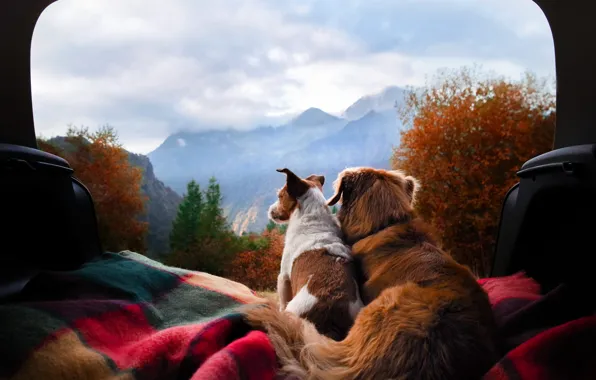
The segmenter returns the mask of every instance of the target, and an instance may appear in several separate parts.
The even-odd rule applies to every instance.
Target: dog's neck
[[[395,223],[384,228],[373,234],[369,234],[350,245],[353,254],[362,254],[371,251],[378,250],[385,246],[390,246],[394,248],[400,247],[402,248],[425,244],[432,245],[438,247],[438,244],[434,237],[432,229],[429,225],[420,219],[410,215],[410,219],[401,223]]]
[[[349,246],[353,246],[357,242],[379,233],[391,227],[397,226],[411,223],[415,218],[415,217],[412,213],[400,216],[399,218],[391,217],[382,224],[376,228],[363,234],[353,235],[349,237],[346,237],[345,241]]]
[[[284,249],[282,259],[282,271],[289,275],[291,274],[291,268],[294,261],[301,253],[312,250],[321,249],[326,249],[330,255],[333,255],[350,260],[351,256],[349,248],[345,245],[341,237],[342,236],[341,229],[336,217],[331,212],[326,204],[325,197],[319,189],[315,188],[311,188],[302,196],[298,200],[299,206],[291,215],[286,233]]]

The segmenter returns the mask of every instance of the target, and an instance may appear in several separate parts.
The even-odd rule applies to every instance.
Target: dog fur
[[[390,171],[367,168],[352,168],[340,173],[335,184],[336,194],[329,201],[329,205],[342,201],[338,216],[345,239],[352,247],[352,254],[360,263],[364,279],[362,290],[366,302],[371,302],[362,309],[344,341],[333,341],[319,334],[311,324],[288,313],[281,312],[270,305],[252,309],[247,312],[247,320],[254,326],[267,332],[280,360],[282,373],[304,379],[459,379],[479,379],[497,359],[494,338],[495,325],[488,298],[469,269],[459,264],[438,247],[428,226],[414,215],[413,205],[418,182],[399,171]]]
[[[363,305],[359,295],[359,289],[354,277],[354,265],[350,250],[343,242],[339,223],[328,207],[322,189],[325,180],[323,176],[314,175],[301,179],[288,169],[279,169],[288,176],[286,184],[278,193],[278,200],[269,208],[269,218],[278,223],[288,223],[278,282],[278,290],[280,309],[289,311],[314,323],[319,332],[334,339],[343,339],[352,325],[356,315]]]

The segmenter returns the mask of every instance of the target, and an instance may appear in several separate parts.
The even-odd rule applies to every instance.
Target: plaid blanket
[[[167,267],[135,253],[124,252],[119,254],[107,254],[76,271],[44,273],[30,282],[17,301],[0,306],[0,379],[265,379],[273,379],[277,364],[274,352],[264,333],[250,330],[237,310],[240,305],[264,301],[244,285],[206,274]],[[540,311],[549,296],[541,297],[536,283],[519,273],[509,277],[480,280],[489,295],[498,323],[503,329],[503,359],[485,376],[484,380],[535,379],[563,379],[584,378],[596,372],[596,365],[593,361],[596,351],[596,316],[580,317],[569,320],[563,312],[558,319],[537,326],[520,322],[534,310]]]
[[[484,279],[479,281],[489,295],[498,326],[504,356],[483,378],[483,380],[527,380],[596,379],[596,336],[596,318],[592,304],[593,294],[586,297],[577,294],[577,290],[563,285],[541,297],[539,285],[520,273],[508,277]]]
[[[206,274],[167,267],[133,252],[124,252],[119,254],[107,254],[76,271],[57,273],[44,273],[29,283],[18,302],[0,306],[0,378],[21,379],[267,379],[273,379],[276,364],[275,354],[264,333],[250,330],[235,309],[240,305],[264,301],[244,285]]]

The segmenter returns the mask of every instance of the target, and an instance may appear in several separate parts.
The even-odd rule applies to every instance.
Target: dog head
[[[277,169],[278,172],[286,174],[286,183],[283,188],[278,191],[278,200],[269,207],[269,218],[279,224],[287,223],[293,213],[299,206],[299,198],[303,196],[310,188],[318,188],[321,192],[325,181],[325,177],[321,175],[311,175],[303,179],[294,174],[291,170],[286,168],[282,169]]]
[[[329,206],[341,202],[341,207],[337,213],[346,241],[351,244],[365,237],[375,233],[386,227],[408,219],[412,216],[416,193],[419,187],[418,181],[398,170],[386,170],[362,167],[345,169],[338,176],[334,183],[335,195],[327,201]]]

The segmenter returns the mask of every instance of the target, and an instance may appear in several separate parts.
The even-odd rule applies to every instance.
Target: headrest
[[[76,268],[89,259],[101,252],[97,231],[97,225],[91,197],[86,188],[72,176],[73,172],[67,161],[59,157],[36,149],[6,144],[0,144],[0,216],[2,220],[0,232],[0,267],[18,270],[67,270]]]

